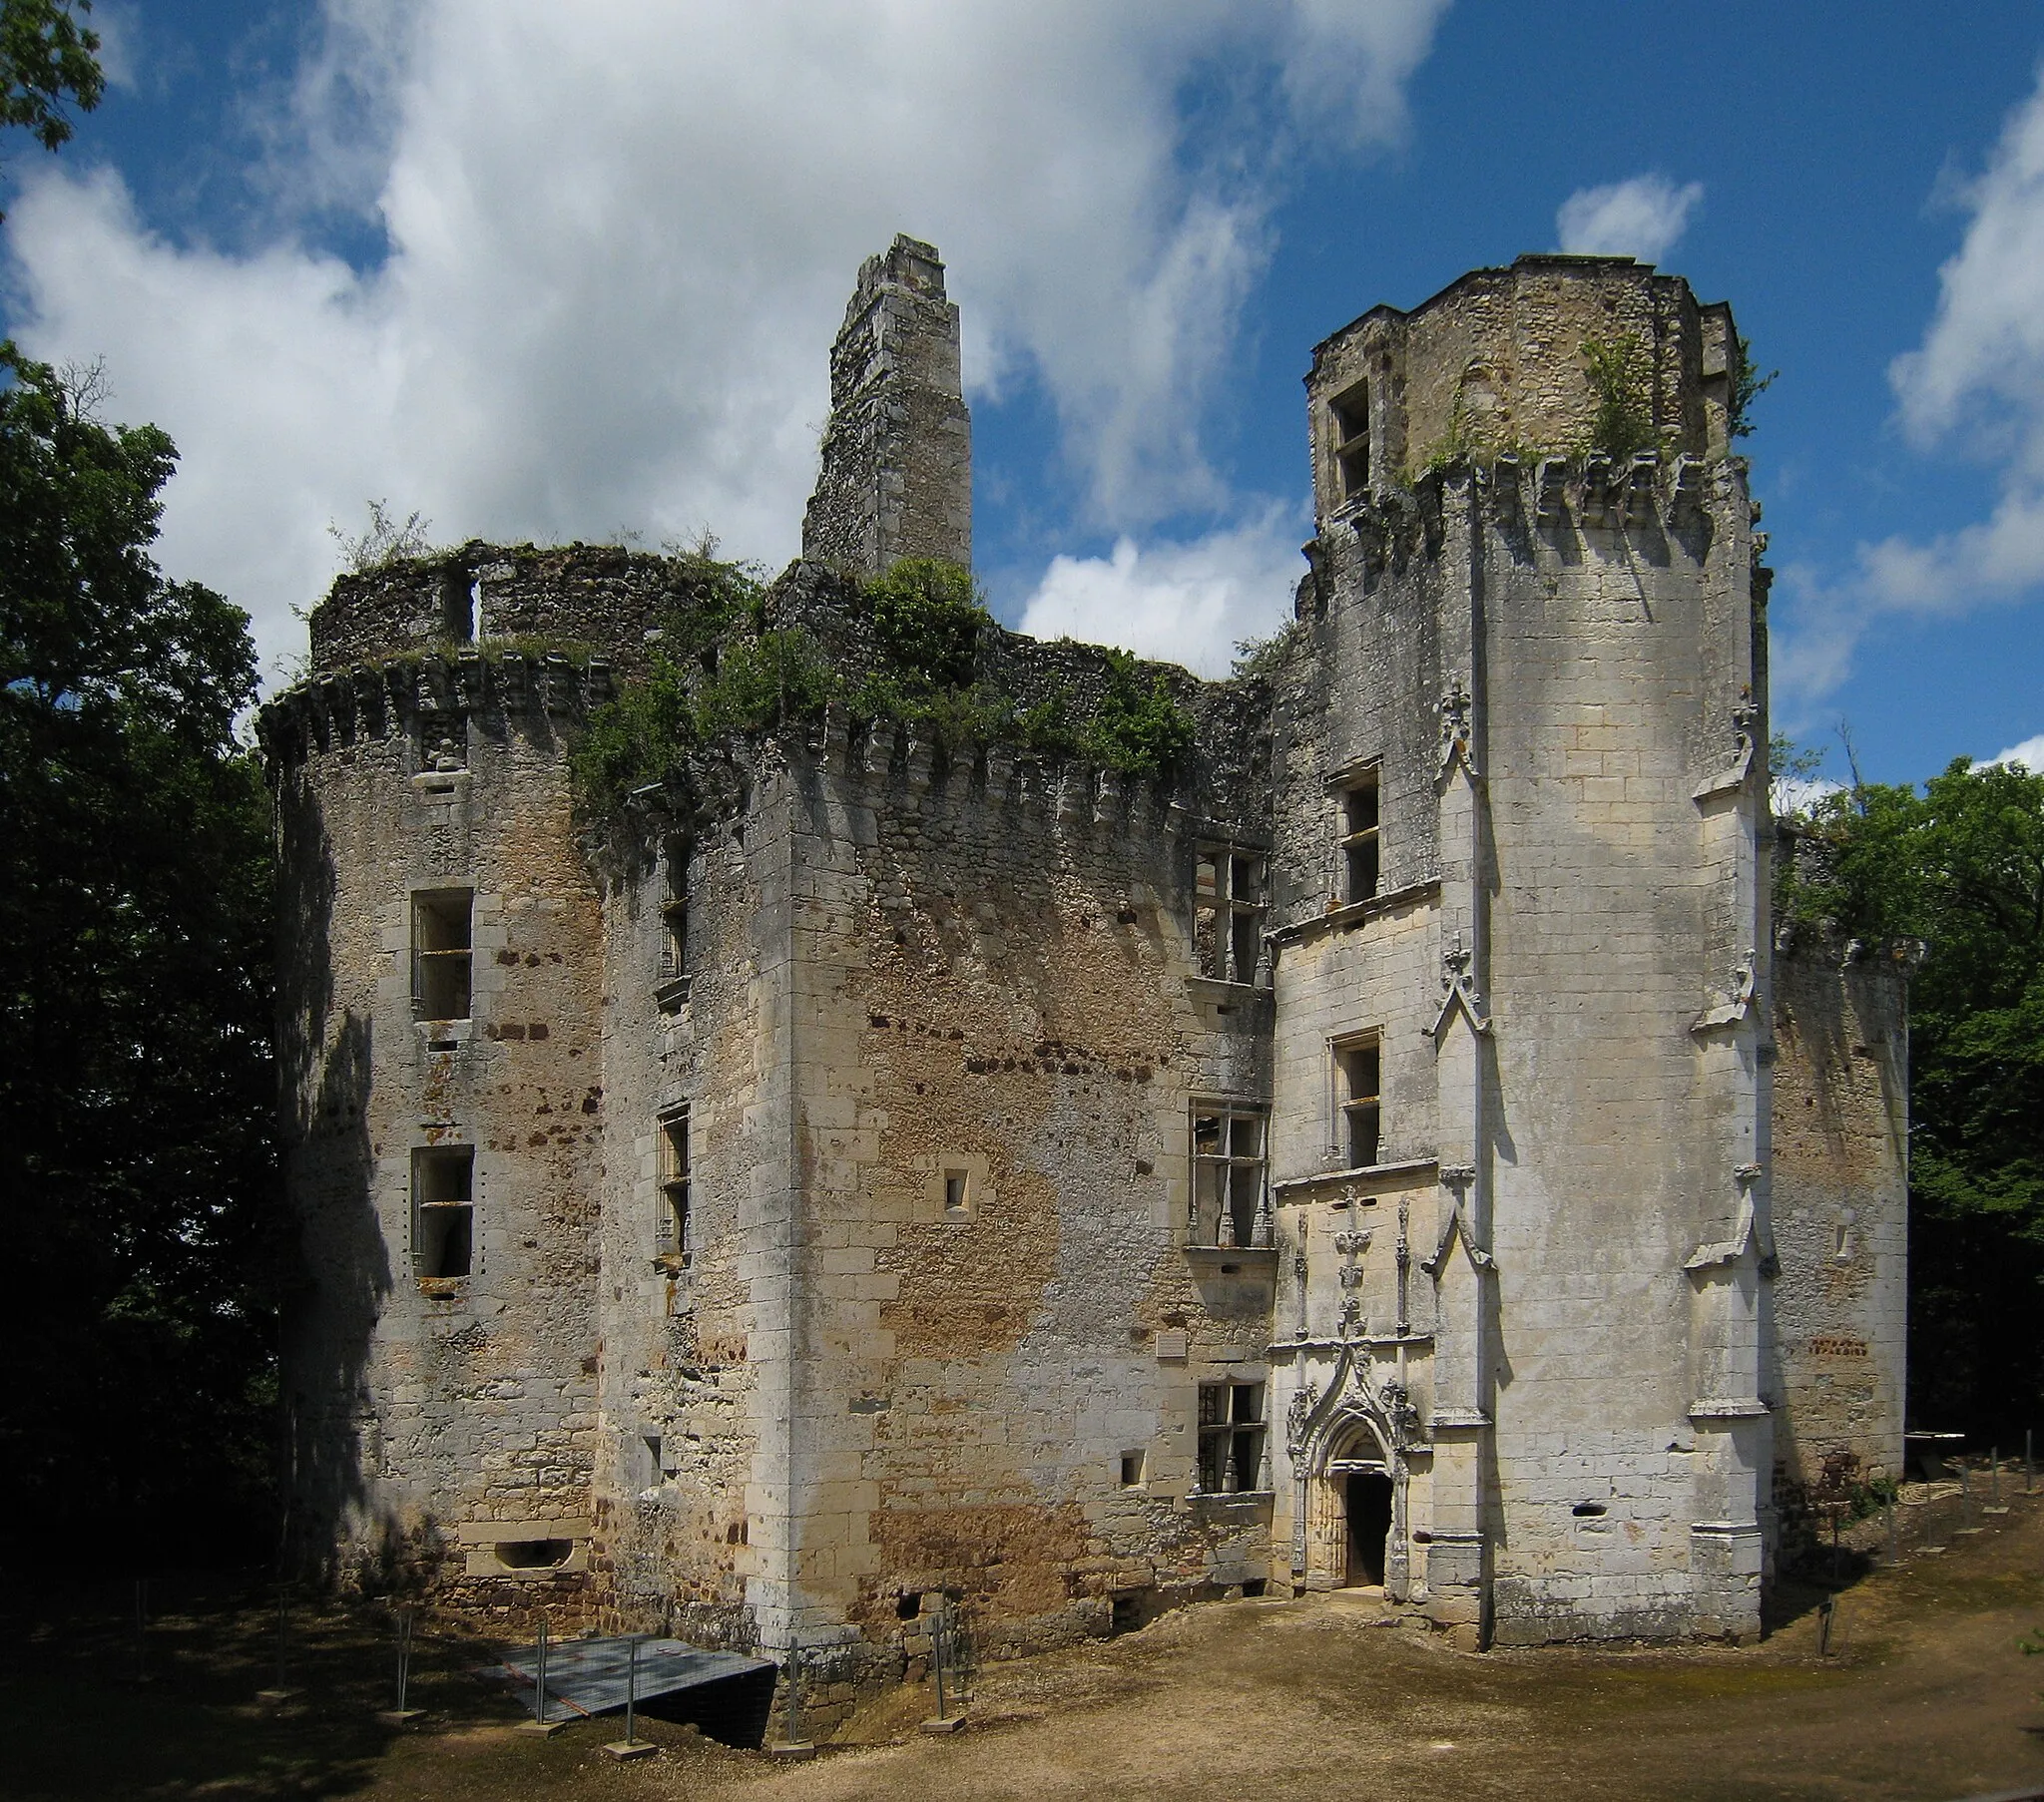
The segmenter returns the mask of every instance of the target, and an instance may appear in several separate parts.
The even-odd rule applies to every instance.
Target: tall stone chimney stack
[[[971,566],[970,421],[962,395],[958,307],[946,299],[943,264],[934,245],[900,235],[887,252],[865,261],[830,358],[831,414],[822,444],[820,474],[804,518],[802,556],[853,575],[879,575],[904,558],[933,558]]]

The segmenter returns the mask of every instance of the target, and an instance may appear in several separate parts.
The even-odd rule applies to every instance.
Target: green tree
[[[2044,774],[2006,766],[1974,767],[1961,758],[1918,790],[1865,783],[1818,802],[1809,820],[1813,853],[1786,878],[1779,904],[1793,915],[1832,918],[1848,933],[1922,938],[1929,950],[1911,992],[1911,1410],[1918,1422],[1992,1435],[2044,1422],[2044,1342],[2035,1327],[2044,1314]]]
[[[264,1298],[263,1224],[272,1187],[271,839],[260,771],[235,738],[235,719],[256,694],[256,661],[245,615],[203,586],[166,580],[149,554],[175,449],[161,430],[104,425],[79,387],[5,344],[0,354],[0,1174],[16,1226],[0,1287],[0,1312],[12,1341],[10,1380],[0,1392],[0,1460],[19,1544],[67,1544],[112,1534],[140,1560],[239,1549],[264,1506],[273,1332]]]
[[[0,0],[0,127],[26,128],[46,150],[54,151],[71,137],[74,127],[63,106],[67,97],[82,111],[93,111],[104,94],[104,76],[96,57],[100,36],[81,23],[79,15],[90,13],[90,0]]]

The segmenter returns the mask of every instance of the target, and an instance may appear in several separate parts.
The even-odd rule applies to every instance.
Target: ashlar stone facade
[[[687,568],[626,552],[478,547],[340,583],[312,621],[317,676],[263,711],[288,877],[285,1021],[291,1199],[306,1268],[286,1363],[306,1546],[347,1573],[398,1567],[516,1622],[535,1604],[807,1658],[827,1725],[856,1687],[916,1670],[933,1608],[962,1608],[983,1654],[1106,1633],[1198,1596],[1362,1585],[1469,1644],[1757,1632],[1782,1484],[1900,1467],[1907,973],[1881,954],[1770,934],[1765,568],[1730,412],[1738,344],[1728,309],[1627,258],[1534,257],[1467,276],[1410,313],[1378,307],[1318,346],[1305,386],[1317,517],[1291,627],[1252,674],[1218,684],[1155,667],[1197,725],[1195,749],[1158,779],[992,745],[953,754],[906,725],[828,710],[703,755],[691,803],[637,796],[638,861],[604,860],[577,833],[564,756],[588,711],[638,669]],[[970,488],[954,309],[934,249],[905,238],[864,268],[831,364],[834,411],[800,560],[769,591],[768,614],[855,659],[863,578],[907,556],[969,557]],[[1103,653],[987,632],[979,663],[1013,696],[1095,696],[1114,676]],[[1623,345],[1645,447],[1608,455],[1585,345]]]

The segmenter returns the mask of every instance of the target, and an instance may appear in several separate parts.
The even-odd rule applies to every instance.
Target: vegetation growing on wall
[[[1813,802],[1802,826],[1810,838],[1803,856],[1778,865],[1777,917],[1832,922],[1847,935],[1923,939],[1929,952],[1911,988],[1909,1407],[1913,1425],[1988,1434],[2018,1430],[2044,1418],[2044,1345],[2034,1327],[2044,1315],[2044,775],[2015,766],[1973,767],[1960,758],[1922,788],[1857,783]]]
[[[1728,431],[1732,440],[1748,436],[1755,430],[1750,411],[1757,397],[1772,385],[1781,372],[1777,369],[1762,374],[1753,359],[1751,341],[1739,336],[1735,341],[1731,374]]]
[[[1654,446],[1656,439],[1651,407],[1653,369],[1650,353],[1637,334],[1627,332],[1609,339],[1589,338],[1581,346],[1587,376],[1597,402],[1588,448],[1620,461]]]
[[[1060,690],[1022,708],[987,676],[985,651],[994,625],[964,569],[931,560],[907,560],[858,588],[856,620],[869,651],[834,663],[808,629],[766,626],[766,591],[750,572],[700,556],[687,588],[691,598],[664,622],[650,673],[593,714],[571,761],[584,816],[601,828],[621,825],[633,792],[677,778],[692,751],[790,720],[813,717],[834,699],[854,718],[900,720],[921,728],[953,755],[1000,741],[1047,756],[1082,756],[1132,774],[1161,775],[1192,749],[1194,725],[1159,672],[1146,682],[1134,657],[1108,651],[1105,690],[1089,718]]]

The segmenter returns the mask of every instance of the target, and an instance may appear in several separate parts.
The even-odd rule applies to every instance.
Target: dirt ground
[[[928,1793],[953,1798],[1348,1798],[1359,1792],[1584,1798],[1957,1798],[2044,1786],[2044,1657],[2024,1657],[2017,1640],[2044,1625],[2044,1496],[2012,1498],[2010,1511],[1846,1586],[1837,1599],[1829,1657],[1817,1656],[1818,1589],[1785,1591],[1779,1626],[1760,1647],[1455,1653],[1426,1632],[1384,1623],[1360,1596],[1219,1603],[1177,1612],[1123,1638],[979,1672],[963,1731],[937,1739],[917,1731],[930,1692],[902,1691],[859,1723],[872,1744],[792,1765],[724,1747],[688,1728],[652,1723],[659,1755],[627,1766],[603,1756],[617,1722],[583,1723],[547,1741],[515,1730],[514,1704],[473,1673],[481,1654],[473,1641],[422,1640],[413,1697],[429,1712],[408,1730],[380,1726],[373,1710],[389,1705],[386,1624],[369,1612],[299,1618],[287,1643],[288,1702],[264,1706],[254,1693],[275,1678],[271,1616],[216,1595],[172,1596],[150,1626],[139,1684],[134,1629],[111,1609],[0,1618],[0,1795],[27,1799],[355,1797],[466,1802],[545,1796],[576,1802],[690,1797],[804,1802]]]

